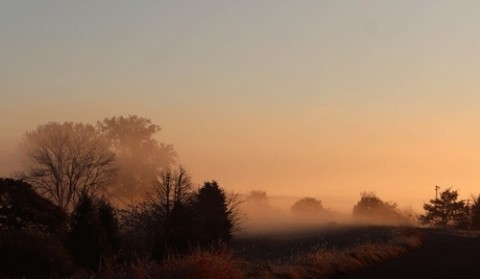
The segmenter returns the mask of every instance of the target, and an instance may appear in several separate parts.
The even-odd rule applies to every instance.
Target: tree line
[[[13,178],[0,178],[0,262],[3,266],[0,270],[0,278],[65,278],[75,275],[80,277],[115,278],[114,274],[136,272],[131,267],[140,259],[160,260],[185,253],[194,249],[210,249],[226,245],[230,242],[235,222],[235,204],[215,180],[207,181],[197,188],[193,185],[187,171],[176,163],[176,155],[172,145],[158,143],[152,136],[161,129],[148,119],[136,116],[106,118],[95,125],[68,122],[62,123],[53,122],[41,125],[35,130],[27,132],[22,143],[22,149],[29,158],[22,171]]]
[[[458,199],[458,192],[449,188],[439,194],[439,198],[433,199],[423,205],[425,212],[419,216],[412,209],[400,210],[397,204],[392,202],[382,200],[374,192],[364,192],[360,194],[360,198],[357,203],[353,206],[352,213],[353,221],[372,223],[404,225],[419,225],[443,228],[454,228],[480,230],[480,195],[476,196],[472,196],[471,202]],[[291,206],[290,210],[293,216],[298,220],[305,220],[321,222],[335,220],[335,218],[341,218],[340,214],[324,207],[321,200],[311,197],[306,197],[298,200]],[[254,214],[260,214],[271,213],[278,215],[279,213],[269,206],[267,194],[265,191],[255,190],[249,193],[246,198],[246,204]]]

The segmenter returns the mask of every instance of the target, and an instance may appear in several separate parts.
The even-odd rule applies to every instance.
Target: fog
[[[418,213],[409,207],[401,208],[396,208],[398,216],[388,216],[384,214],[380,208],[371,212],[367,215],[362,216],[352,214],[353,206],[360,200],[360,194],[354,203],[349,204],[335,204],[343,206],[343,210],[339,211],[333,204],[325,203],[320,199],[312,198],[323,205],[317,209],[307,208],[303,211],[295,212],[292,207],[297,202],[305,198],[281,196],[268,196],[265,191],[255,190],[240,197],[242,201],[240,208],[242,218],[240,224],[240,235],[279,233],[283,233],[307,230],[309,229],[330,228],[334,226],[349,225],[387,225],[416,226]]]

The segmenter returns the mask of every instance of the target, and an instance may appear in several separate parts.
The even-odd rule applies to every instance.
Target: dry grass
[[[146,260],[138,261],[138,263],[130,267],[118,270],[113,278],[138,279],[151,279],[155,278],[170,279],[221,279],[225,278],[238,279],[244,278],[240,268],[241,264],[239,260],[235,258],[231,252],[226,249],[222,249],[214,251],[207,251],[198,249],[183,257],[171,257],[161,262],[155,262]]]
[[[253,278],[273,279],[276,278],[294,279],[309,278],[329,278],[337,275],[348,274],[377,262],[398,256],[405,253],[410,249],[416,248],[421,245],[422,238],[419,233],[403,233],[396,234],[388,243],[363,243],[347,249],[339,251],[335,250],[320,250],[315,252],[297,256],[287,262],[269,263],[265,265],[251,265],[248,267],[247,278]]]
[[[250,278],[271,279],[283,278],[288,279],[319,278],[330,278],[338,275],[347,274],[386,259],[398,256],[421,245],[422,241],[421,235],[417,232],[409,232],[404,230],[393,233],[392,239],[385,243],[362,243],[343,250],[327,249],[320,249],[314,252],[297,255],[290,259],[273,262],[244,262],[234,256],[231,251],[224,249],[213,251],[196,250],[188,255],[181,257],[171,257],[161,262],[141,261],[134,265],[114,272],[113,278],[144,279],[156,278],[175,279],[221,279],[225,278],[234,279]]]

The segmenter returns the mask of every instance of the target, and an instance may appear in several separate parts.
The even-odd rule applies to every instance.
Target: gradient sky
[[[225,188],[243,192],[261,188],[273,195],[314,196],[324,200],[325,206],[335,208],[335,202],[347,202],[350,209],[362,191],[374,191],[382,198],[418,208],[434,195],[434,185],[457,188],[464,199],[480,190],[480,1],[302,1],[265,0],[261,1],[126,1],[2,0],[0,6],[0,175],[7,175],[16,168],[16,143],[26,131],[49,121],[78,121],[92,123],[109,116],[135,114],[149,118],[163,128],[158,137],[159,141],[174,144],[180,159],[197,183],[215,178]]]

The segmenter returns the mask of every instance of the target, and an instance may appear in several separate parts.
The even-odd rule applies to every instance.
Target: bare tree
[[[176,204],[183,203],[188,199],[191,194],[192,190],[192,185],[190,176],[187,173],[184,168],[180,166],[177,170],[168,169],[160,173],[159,177],[154,188],[153,203],[160,207],[160,208],[167,218],[168,217]]]
[[[104,191],[114,178],[114,162],[115,156],[109,149],[108,142],[100,136],[92,125],[68,122],[62,123],[50,122],[50,123],[38,126],[36,130],[27,132],[22,143],[22,147],[27,156],[28,160],[25,173],[25,179],[33,185],[36,191],[66,210],[72,210],[81,194],[96,195]]]

